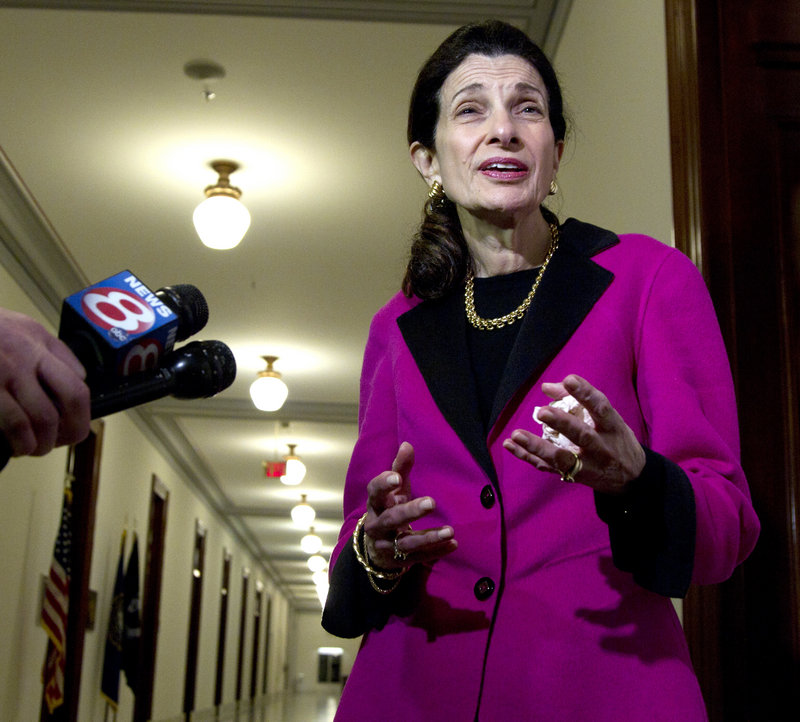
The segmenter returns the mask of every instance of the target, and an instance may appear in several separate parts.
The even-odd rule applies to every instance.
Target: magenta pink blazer
[[[689,582],[713,583],[725,580],[754,547],[759,528],[740,463],[736,408],[729,366],[710,298],[700,275],[685,255],[643,235],[620,236],[571,219],[563,225],[561,242],[521,328],[498,394],[488,439],[482,430],[466,344],[463,294],[424,303],[398,294],[374,317],[365,354],[361,387],[359,432],[344,490],[344,526],[331,560],[331,590],[322,625],[343,637],[366,633],[343,694],[337,719],[394,721],[625,720],[702,720],[706,714],[679,621],[667,595],[683,595]],[[543,381],[560,381],[571,372],[579,374],[604,391],[648,451],[640,501],[609,505],[586,486],[566,483],[513,457],[500,444],[516,427],[542,433],[531,417],[535,406],[549,403],[539,388]],[[430,495],[438,502],[429,526],[452,525],[459,544],[456,552],[426,568],[417,567],[388,598],[372,593],[349,548],[354,525],[365,509],[367,482],[390,466],[402,440],[414,445],[417,460],[409,481],[415,496]]]

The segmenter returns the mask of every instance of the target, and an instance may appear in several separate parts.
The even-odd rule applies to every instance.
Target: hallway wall
[[[572,7],[557,51],[552,58],[565,96],[565,105],[573,126],[567,142],[558,177],[561,191],[550,204],[562,218],[573,216],[620,233],[636,232],[648,234],[672,245],[673,223],[664,4],[662,0],[572,0]]]

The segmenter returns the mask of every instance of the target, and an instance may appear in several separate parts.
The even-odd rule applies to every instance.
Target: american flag
[[[69,491],[65,491],[61,517],[61,523],[56,541],[48,579],[45,584],[44,600],[41,615],[41,622],[49,637],[48,649],[43,672],[44,694],[50,713],[64,701],[64,675],[66,651],[66,632],[69,603],[69,590],[71,571],[71,551],[72,539],[71,516],[71,496]]]

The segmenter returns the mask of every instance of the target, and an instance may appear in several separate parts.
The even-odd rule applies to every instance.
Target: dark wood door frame
[[[268,675],[269,665],[270,643],[271,614],[272,612],[272,601],[271,596],[267,593],[266,600],[264,642],[264,646],[262,676],[262,694],[266,695],[268,691]]]
[[[165,550],[169,491],[156,475],[152,475],[150,506],[145,559],[145,568],[142,601],[141,633],[139,653],[139,671],[133,717],[134,722],[146,722],[151,719],[155,678],[155,670],[160,611],[160,600]]]
[[[191,590],[186,658],[183,709],[187,722],[195,707],[196,686],[197,674],[203,587],[205,554],[206,528],[198,518],[195,523],[195,530],[191,576]]]
[[[250,572],[248,568],[244,568],[242,572],[242,587],[240,612],[237,663],[236,686],[236,691],[235,698],[238,705],[242,698],[245,655],[247,613],[247,604]]]
[[[224,667],[227,631],[228,605],[232,556],[227,550],[223,550],[222,579],[220,590],[220,608],[219,612],[216,669],[214,702],[214,706],[218,707],[222,704],[224,684]]]
[[[756,550],[727,583],[691,589],[683,610],[687,638],[712,720],[784,720],[785,710],[800,708],[800,533],[798,525],[800,490],[800,345],[798,327],[800,293],[800,210],[790,206],[800,201],[790,190],[800,188],[800,6],[796,0],[665,0],[676,244],[696,261],[709,286],[730,355],[739,405],[743,463],[763,529]]]
[[[257,579],[256,584],[254,606],[252,637],[253,641],[251,657],[252,661],[251,668],[250,691],[249,695],[251,700],[255,699],[257,691],[257,675],[259,663],[260,635],[263,593],[263,583]]]

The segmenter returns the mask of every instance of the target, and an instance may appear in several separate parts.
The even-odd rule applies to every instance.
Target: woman
[[[331,587],[322,622],[328,631],[343,636],[365,635],[338,709],[341,720],[704,720],[704,706],[670,596],[683,596],[690,582],[721,582],[751,552],[759,529],[740,464],[734,397],[725,351],[707,292],[697,271],[681,253],[645,236],[623,236],[571,219],[561,225],[542,204],[554,185],[566,135],[560,90],[550,63],[523,33],[503,23],[491,22],[456,30],[423,67],[412,96],[408,136],[412,161],[432,190],[401,292],[373,320],[364,360],[358,437],[344,491],[345,522],[331,561]],[[564,396],[577,399],[572,413],[547,404]]]

